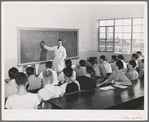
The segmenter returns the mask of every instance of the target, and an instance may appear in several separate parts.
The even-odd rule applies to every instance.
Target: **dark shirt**
[[[77,78],[77,82],[78,81],[80,85],[80,89],[83,90],[89,90],[95,88],[96,88],[96,84],[95,80],[92,79],[86,76],[80,76]]]

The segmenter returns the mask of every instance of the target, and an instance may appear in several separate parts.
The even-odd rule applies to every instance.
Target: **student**
[[[56,41],[58,42],[58,46],[50,47],[46,46],[45,43],[41,42],[40,45],[44,45],[42,46],[49,51],[54,51],[55,52],[55,56],[53,64],[53,67],[54,71],[59,72],[61,72],[64,68],[65,64],[64,66],[64,61],[67,56],[66,50],[62,45],[62,41],[63,40],[59,39]]]
[[[73,69],[69,67],[65,68],[64,67],[64,71],[63,69],[65,79],[64,83],[60,86],[62,90],[62,94],[68,93],[72,93],[75,92],[80,91],[80,86],[77,80],[72,80]]]
[[[38,92],[38,96],[40,101],[43,100],[45,101],[51,99],[51,98],[55,98],[60,97],[62,92],[60,87],[59,86],[55,86],[53,83],[53,75],[51,70],[45,70],[43,73],[43,79],[45,84],[42,89],[41,88]]]
[[[77,82],[78,81],[80,85],[80,89],[83,90],[89,90],[95,88],[96,88],[96,81],[91,78],[94,73],[94,71],[93,67],[89,66],[86,68],[86,72],[85,76],[80,76],[77,78]]]
[[[63,71],[59,74],[58,79],[59,83],[64,83],[65,80],[64,75],[64,71]],[[72,61],[69,59],[68,58],[65,62],[66,69],[67,68],[71,68],[72,66]],[[76,73],[73,69],[73,72],[71,78],[73,80],[77,79],[76,78]]]
[[[54,81],[53,82],[54,85],[57,85],[58,83],[58,79],[56,71],[52,70],[53,63],[51,61],[47,61],[45,64],[45,66],[46,70],[50,70],[52,72]],[[38,77],[42,79],[43,79],[43,70],[39,75]]]
[[[10,109],[36,109],[38,108],[39,100],[37,94],[33,94],[26,91],[27,79],[26,73],[25,75],[23,72],[20,72],[16,74],[15,80],[18,86],[18,92],[16,94],[9,96],[6,102],[5,108]]]
[[[122,70],[123,68],[123,62],[121,60],[117,60],[115,69],[114,70],[108,79],[103,82],[103,83],[97,85],[100,86],[103,84],[106,84],[111,83],[114,79],[115,84],[126,85],[132,85],[131,81],[127,78]]]
[[[136,62],[134,60],[130,60],[128,66],[128,73],[127,71],[126,76],[129,80],[134,81],[132,80],[137,80],[138,78],[138,73],[135,69],[136,66]]]
[[[116,55],[112,55],[111,58],[111,66],[112,72],[114,69],[116,64],[117,58],[117,56]]]
[[[76,70],[76,76],[79,77],[80,76],[84,76],[86,73],[86,61],[84,60],[80,60],[79,63],[80,64],[80,68]]]
[[[103,77],[105,78],[107,75],[107,73],[112,73],[112,70],[110,65],[106,60],[106,56],[102,55],[101,54],[99,61],[100,62],[99,66],[100,72],[101,72]]]
[[[139,66],[140,69],[139,74],[139,78],[144,78],[144,59],[141,59],[140,64],[140,68]]]
[[[137,58],[138,58],[137,54],[133,53],[131,57],[131,60],[134,60],[136,63],[136,65],[135,69],[138,68],[138,63]]]
[[[127,71],[127,65],[125,61],[124,62],[124,58],[123,55],[119,55],[117,56],[119,61],[120,59],[123,63],[123,72],[126,73]]]
[[[17,92],[17,85],[15,80],[15,76],[17,72],[18,74],[18,69],[14,67],[10,68],[8,72],[10,80],[9,82],[5,84],[5,98],[9,98],[7,97],[14,94]]]
[[[139,64],[142,58],[143,60],[142,52],[140,51],[139,51],[136,52],[138,57],[137,60]]]
[[[93,67],[95,74],[94,72],[94,76],[100,76],[100,72],[98,67],[95,63],[95,59],[91,58],[89,58],[88,62],[88,66],[89,66]]]

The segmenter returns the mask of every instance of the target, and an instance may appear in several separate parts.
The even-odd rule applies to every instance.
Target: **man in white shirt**
[[[65,66],[64,61],[67,56],[66,50],[62,45],[62,40],[60,39],[56,42],[58,42],[58,46],[50,47],[46,46],[45,44],[41,42],[40,44],[44,46],[43,47],[49,51],[54,51],[55,52],[55,56],[53,64],[53,69],[57,72],[61,72],[64,68]]]
[[[56,71],[52,70],[52,65],[53,65],[51,61],[48,61],[48,63],[47,61],[45,65],[46,69],[46,70],[50,70],[52,72],[53,76],[53,81],[54,79],[53,84],[56,85],[58,84],[58,80]],[[42,79],[43,79],[43,72],[45,71],[42,71],[39,75],[38,77]]]

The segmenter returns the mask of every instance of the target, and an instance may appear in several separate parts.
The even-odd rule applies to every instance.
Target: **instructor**
[[[54,51],[55,52],[55,56],[53,64],[53,70],[57,71],[55,72],[60,72],[64,69],[65,65],[64,61],[67,56],[66,50],[62,45],[62,41],[63,40],[59,39],[56,41],[58,42],[58,46],[50,47],[46,46],[44,42],[43,44],[41,41],[41,46],[42,44],[44,48],[49,51]]]

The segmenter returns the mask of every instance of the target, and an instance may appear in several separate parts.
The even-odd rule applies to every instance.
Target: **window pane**
[[[105,43],[105,40],[101,39],[100,42],[101,43]]]
[[[133,33],[133,39],[141,39],[141,33]]]
[[[131,25],[131,19],[124,19],[123,21],[123,25]]]
[[[100,21],[100,26],[106,26],[106,20],[102,21]]]
[[[107,32],[113,32],[113,27],[107,27]]]
[[[122,39],[122,33],[115,33],[115,39]]]
[[[122,45],[118,45],[120,46],[115,46],[115,53],[122,53]]]
[[[133,26],[133,32],[141,32],[141,26]]]
[[[122,26],[116,26],[115,28],[115,32],[122,32]]]
[[[112,34],[110,33],[107,34],[107,39],[113,40],[113,32]]]
[[[131,39],[131,33],[123,33],[123,39]]]
[[[139,51],[140,49],[140,41],[142,40],[133,40],[132,45],[132,51],[135,52]]]
[[[143,32],[141,36],[142,38],[140,39],[145,40],[145,34]]]
[[[122,40],[121,39],[117,39],[116,41],[115,39],[115,46],[122,46]]]
[[[106,50],[109,51],[113,51],[113,40],[107,40],[106,46]]]
[[[144,26],[145,22],[144,18],[142,18],[142,19],[142,23]]]
[[[131,32],[131,26],[123,26],[123,32]]]
[[[133,25],[141,25],[141,18],[136,18],[138,19],[133,19]]]
[[[141,27],[142,32],[145,32],[145,28],[146,27],[142,26]]]
[[[123,53],[126,54],[130,54],[131,49],[131,45],[123,45]]]
[[[100,33],[100,39],[105,39],[105,33]]]
[[[121,20],[115,20],[115,25],[122,25],[123,23],[123,21]]]
[[[105,51],[105,43],[100,43],[100,47],[99,50],[101,51]]]
[[[114,20],[107,20],[107,26],[113,26],[114,24]]]
[[[100,27],[100,32],[105,32],[105,27]]]

